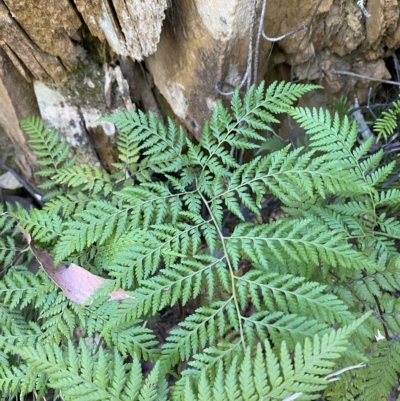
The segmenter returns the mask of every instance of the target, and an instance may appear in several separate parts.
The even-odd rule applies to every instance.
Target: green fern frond
[[[55,286],[49,278],[49,277],[42,272],[33,275],[25,266],[15,266],[13,269],[9,270],[0,283],[0,296],[3,304],[8,306],[10,310],[17,309],[17,307],[22,310],[32,304],[35,305],[42,305],[42,297],[55,290]]]
[[[97,167],[94,167],[87,165],[77,166],[69,168],[59,168],[53,176],[52,174],[52,180],[56,183],[62,185],[66,185],[67,187],[78,188],[80,192],[86,191],[91,195],[95,195],[101,192],[106,196],[112,191],[112,186],[110,176],[108,174]]]
[[[73,166],[75,162],[75,158],[69,158],[69,148],[64,140],[60,141],[58,134],[55,130],[44,126],[42,120],[38,117],[27,117],[20,121],[21,128],[25,131],[29,138],[29,142],[35,154],[39,157],[37,164],[43,167],[37,174],[44,177],[50,177],[56,173],[61,168],[68,168]],[[49,179],[39,186],[44,189],[53,189],[57,184],[50,179]],[[61,189],[54,190],[52,194],[57,194],[61,193]]]
[[[209,296],[212,297],[216,284],[219,280],[222,286],[227,285],[227,279],[225,270],[225,265],[221,263],[221,259],[215,258],[209,255],[198,255],[195,260],[182,260],[180,264],[175,264],[168,269],[160,270],[157,275],[148,279],[141,281],[140,286],[138,289],[130,293],[130,298],[126,300],[120,305],[114,315],[112,325],[106,325],[104,330],[107,331],[113,327],[127,322],[131,320],[140,318],[148,313],[155,314],[165,307],[171,305],[175,305],[179,298],[184,306],[191,299],[199,296],[202,289],[203,280],[207,280],[206,281]]]
[[[116,352],[106,351],[101,348],[96,354],[92,355],[92,350],[81,341],[77,350],[69,341],[66,351],[55,345],[14,348],[14,352],[33,368],[37,371],[46,374],[49,386],[58,390],[62,393],[63,399],[72,401],[86,400],[157,401],[167,400],[168,386],[166,381],[160,373],[159,367],[157,363],[145,380],[139,360],[135,356],[129,365],[124,364],[122,357]]]
[[[275,347],[279,347],[284,340],[289,348],[293,349],[296,343],[303,340],[308,337],[314,337],[315,334],[321,335],[328,331],[328,325],[307,317],[294,314],[288,314],[280,311],[278,312],[265,311],[255,313],[248,317],[243,317],[244,323],[244,331],[246,340],[246,344],[254,344],[254,338],[264,341],[268,338]]]
[[[313,225],[311,230],[307,229],[310,224],[309,220],[282,219],[274,223],[254,227],[248,224],[239,224],[230,237],[226,238],[227,248],[236,267],[238,263],[238,255],[243,254],[257,264],[268,267],[270,263],[270,254],[274,256],[283,264],[288,257],[297,262],[303,262],[317,266],[320,260],[334,267],[339,266],[344,268],[371,269],[380,268],[375,262],[354,249],[340,231],[327,230],[323,225],[319,226]]]
[[[159,173],[179,172],[186,164],[186,159],[182,156],[185,143],[185,136],[182,128],[177,129],[171,120],[168,121],[168,127],[165,127],[151,112],[147,118],[143,112],[139,111],[132,113],[125,112],[104,117],[100,120],[114,123],[122,134],[121,142],[119,142],[120,158],[123,163],[128,167],[133,165],[131,173],[135,174],[135,170],[142,171],[149,168],[153,171]],[[145,157],[140,163],[136,163],[138,152],[142,152]]]
[[[143,321],[134,321],[114,328],[103,338],[107,343],[114,346],[124,356],[130,355],[129,356],[135,355],[140,358],[154,362],[159,358],[159,351],[157,347],[158,342],[155,337],[152,331],[143,327]]]
[[[17,221],[12,216],[11,208],[9,208],[9,212],[6,212],[2,204],[0,204],[0,265],[5,269],[9,268],[14,262],[18,253],[23,249],[22,240],[20,232],[16,228]]]
[[[248,272],[243,276],[237,278],[237,291],[241,306],[245,306],[249,299],[258,311],[263,311],[266,307],[271,313],[278,310],[286,313],[291,313],[301,316],[311,316],[321,322],[325,322],[329,323],[338,322],[346,323],[352,320],[352,315],[347,309],[346,305],[333,295],[324,293],[325,287],[313,282],[304,283],[304,278],[287,275],[280,275],[276,273],[266,273],[262,271],[253,270]]]
[[[397,118],[400,111],[400,100],[396,100],[391,106],[388,110],[382,113],[381,117],[377,119],[375,123],[373,128],[378,134],[377,140],[378,142],[382,136],[386,142],[389,135],[392,135],[397,127],[398,123]]]
[[[186,388],[189,384],[195,397],[190,399],[201,401],[206,400],[202,396],[212,397],[207,400],[225,400],[242,401],[250,399],[283,399],[295,396],[295,394],[303,399],[315,399],[321,391],[329,385],[329,375],[334,371],[336,360],[345,352],[349,338],[360,322],[355,322],[351,326],[326,334],[321,338],[315,335],[313,339],[306,339],[303,346],[298,343],[292,357],[284,341],[280,348],[279,357],[273,350],[267,339],[263,345],[265,350],[258,344],[254,358],[251,350],[247,349],[243,359],[240,363],[237,357],[226,367],[220,362],[215,375],[209,376],[206,365],[199,371],[188,371],[182,379],[183,384],[178,382],[176,391],[180,390],[180,394],[173,394],[172,400],[186,400]]]
[[[84,312],[80,306],[68,301],[62,293],[58,293],[58,295],[54,297],[52,304],[42,308],[38,318],[41,323],[41,328],[43,332],[41,339],[42,341],[52,343],[50,342],[60,343],[63,338],[63,340],[71,338],[72,335],[75,328],[83,325],[86,321],[86,317]]]
[[[43,210],[50,215],[61,215],[65,219],[72,216],[73,214],[81,212],[85,209],[87,203],[94,199],[93,197],[85,194],[81,192],[77,192],[79,193],[60,195],[54,197],[45,203]]]
[[[191,400],[315,399],[336,389],[329,375],[337,365],[354,400],[369,392],[369,382],[380,385],[378,377],[384,370],[389,378],[371,395],[378,397],[397,381],[400,364],[392,344],[400,330],[397,294],[400,285],[398,245],[400,230],[397,213],[400,203],[399,190],[385,184],[395,176],[395,163],[386,164],[383,151],[372,153],[373,137],[357,145],[357,126],[349,118],[292,106],[303,94],[317,86],[286,83],[252,86],[243,98],[237,89],[228,110],[217,102],[210,121],[205,124],[200,142],[195,144],[170,121],[165,124],[139,111],[102,118],[118,127],[119,171],[111,175],[87,165],[73,167],[66,145],[59,142],[56,133],[45,128],[38,119],[30,118],[23,122],[43,168],[40,174],[51,179],[42,186],[55,191],[42,210],[0,209],[0,262],[9,264],[0,273],[0,398],[36,391],[42,397],[50,388],[66,400]],[[71,261],[106,279],[83,307],[70,302],[42,270],[37,273],[15,264],[30,260],[22,251],[23,238],[14,227],[17,220],[41,250],[55,256],[55,264]],[[288,113],[300,123],[308,135],[307,148],[285,146],[274,137],[266,140],[262,131],[272,131],[279,113]],[[376,355],[378,374],[368,367],[353,374],[346,371],[366,360],[372,367]],[[109,300],[110,291],[125,289],[129,297],[119,302]],[[142,374],[141,359],[156,364],[145,380]],[[253,157],[264,143],[268,155]],[[389,353],[393,352],[392,365],[382,368]],[[236,150],[243,151],[245,163],[238,159]],[[164,316],[175,315],[167,324]],[[356,319],[369,311],[362,322]],[[385,345],[376,340],[386,336]],[[93,348],[84,343],[97,342]]]
[[[11,211],[12,216],[16,219],[27,233],[30,233],[35,240],[45,242],[51,242],[61,235],[62,219],[55,213],[50,214],[43,210],[35,209],[33,208],[28,211],[21,206],[18,205],[16,210]]]
[[[363,400],[370,401],[388,398],[393,388],[393,380],[397,381],[400,363],[400,346],[398,342],[394,340],[389,341],[383,340],[374,344],[373,350],[368,362],[367,367],[359,371],[355,371],[352,375],[348,374],[342,378],[339,386],[335,386],[330,389],[330,394],[335,389],[338,398],[332,397],[334,399],[354,399],[355,396],[361,395]]]
[[[124,232],[127,227],[128,212],[126,208],[120,208],[102,200],[89,202],[87,208],[83,211],[79,212],[74,215],[75,221],[67,221],[64,225],[63,235],[55,248],[55,260],[54,264],[57,265],[74,252],[79,252],[96,242],[102,244],[112,235],[120,236]],[[113,232],[117,228],[116,233]]]
[[[189,360],[192,355],[197,353],[206,346],[211,346],[215,345],[218,339],[223,338],[229,326],[225,312],[227,307],[232,303],[232,297],[224,301],[215,302],[208,306],[199,308],[183,322],[179,326],[179,328],[173,331],[169,337],[167,342],[162,346],[162,356],[160,360],[163,367],[166,371],[180,360],[185,361]]]
[[[41,329],[36,323],[27,321],[20,311],[7,309],[3,306],[0,306],[0,345],[2,350],[7,351],[9,346],[14,346],[32,345],[36,343],[42,333]]]
[[[398,189],[389,189],[391,190],[384,191],[380,191],[380,192],[375,194],[374,199],[376,207],[393,206],[398,205],[400,202],[400,190]]]

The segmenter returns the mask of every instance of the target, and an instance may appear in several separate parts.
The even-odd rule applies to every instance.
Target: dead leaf
[[[32,244],[31,235],[25,232],[20,225],[17,226],[24,235],[32,251],[43,268],[46,273],[63,292],[68,299],[78,304],[83,304],[100,286],[107,281],[103,278],[93,274],[81,267],[73,263],[68,268],[64,265],[60,264],[54,269],[54,258],[46,252],[39,250]],[[119,290],[109,293],[110,300],[114,300],[121,301],[128,298],[131,298],[124,290],[120,289]]]

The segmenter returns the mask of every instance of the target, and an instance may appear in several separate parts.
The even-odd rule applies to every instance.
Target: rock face
[[[34,171],[34,163],[35,159],[30,150],[25,136],[19,127],[19,120],[30,114],[38,114],[39,110],[33,89],[32,83],[27,82],[5,53],[0,47],[0,131],[4,131],[7,134],[15,148],[15,163],[25,177],[31,177]],[[4,137],[2,135],[1,142],[1,149],[10,151],[11,147],[7,145]],[[9,155],[2,153],[0,161],[5,162]]]
[[[76,7],[81,14],[91,33],[102,41],[107,41],[113,51],[122,56],[128,56],[135,60],[142,60],[143,56],[147,56],[155,52],[160,35],[162,24],[167,6],[167,0],[152,0],[148,1],[138,0],[75,0]]]
[[[234,86],[239,84],[246,70],[249,45],[248,41],[252,23],[253,5],[254,1],[229,0],[184,0],[176,1],[172,10],[173,17],[165,24],[157,51],[145,61],[153,76],[156,85],[171,106],[174,112],[189,131],[199,138],[204,121],[210,116],[218,96],[216,89],[219,81],[225,81]],[[232,91],[232,86],[227,88]]]
[[[249,83],[260,80],[289,79],[315,81],[323,84],[329,94],[357,95],[360,102],[365,101],[370,88],[379,84],[367,78],[390,79],[384,62],[400,45],[399,5],[397,0],[368,0],[362,10],[355,0],[225,0],[0,0],[0,127],[17,147],[17,160],[23,174],[30,179],[34,159],[17,122],[28,114],[40,114],[46,120],[59,128],[81,159],[100,164],[110,171],[115,157],[113,128],[95,123],[96,117],[113,111],[138,107],[160,115],[171,114],[199,139],[204,122],[210,115],[217,99],[229,99],[225,92],[242,83],[243,91]],[[346,75],[349,71],[365,78]]]
[[[135,107],[130,98],[130,86],[117,65],[109,63],[111,59],[119,58],[118,63],[130,66],[132,71],[138,69],[131,60],[140,60],[156,51],[168,0],[112,0],[71,1],[67,0],[0,0],[0,125],[16,148],[16,162],[24,176],[33,183],[34,157],[18,124],[19,120],[28,115],[41,115],[44,121],[54,126],[67,141],[80,161],[100,164],[108,170],[112,170],[112,163],[116,161],[114,141],[115,130],[113,126],[95,122],[99,117],[112,111],[131,109]],[[145,92],[146,104],[151,104],[152,111],[159,112],[145,84],[141,84],[141,93],[134,94],[137,100],[141,100],[141,94]],[[89,52],[82,47],[83,42],[89,46]],[[101,41],[92,45],[96,38]]]

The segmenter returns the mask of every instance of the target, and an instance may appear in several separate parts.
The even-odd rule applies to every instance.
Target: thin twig
[[[267,40],[272,42],[276,42],[284,39],[287,37],[292,35],[307,28],[308,28],[308,24],[302,24],[302,25],[294,30],[287,33],[278,37],[271,37],[267,36],[263,31],[262,34],[263,38]]]
[[[400,82],[396,82],[387,80],[380,79],[366,76],[350,72],[332,69],[330,70],[327,71],[327,72],[341,75],[345,75],[352,76],[357,78],[364,79],[377,82],[389,84],[397,86],[400,86]]]

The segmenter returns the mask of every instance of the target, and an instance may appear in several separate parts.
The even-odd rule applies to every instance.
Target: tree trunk
[[[34,158],[17,121],[28,115],[39,115],[65,137],[80,161],[101,165],[109,171],[116,158],[114,143],[115,130],[112,125],[95,123],[96,118],[114,111],[139,108],[156,113],[160,117],[171,115],[187,129],[188,133],[200,139],[202,127],[218,99],[228,99],[231,89],[240,84],[244,90],[249,84],[264,79],[268,82],[277,79],[314,81],[323,84],[327,94],[357,96],[360,102],[365,102],[370,88],[376,88],[379,83],[366,78],[390,79],[383,59],[391,56],[400,43],[399,6],[397,0],[369,0],[364,6],[355,0],[269,0],[157,0],[0,0],[0,138],[2,149],[6,146],[3,131],[15,146],[15,163],[24,177],[33,182]],[[366,76],[364,78],[343,74],[348,72]],[[1,154],[0,161],[6,161],[7,154]]]

